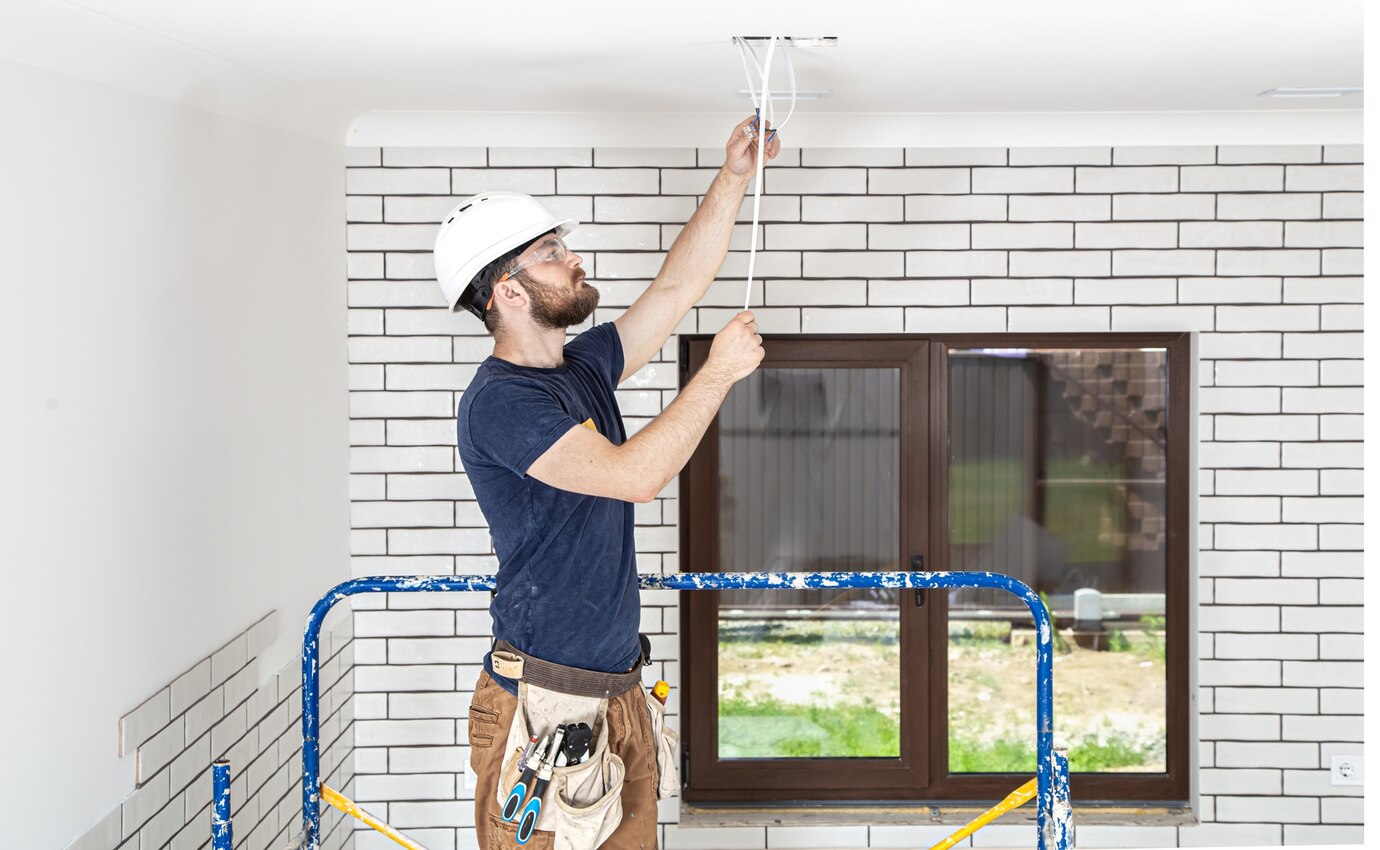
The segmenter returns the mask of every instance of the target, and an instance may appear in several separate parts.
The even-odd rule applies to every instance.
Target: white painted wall
[[[0,635],[5,681],[0,707],[0,783],[8,847],[55,848],[63,846],[134,789],[134,757],[117,758],[117,719],[270,610],[279,609],[279,633],[260,668],[272,672],[296,652],[305,610],[328,586],[348,576],[347,415],[345,337],[343,147],[0,60],[0,182],[5,198],[0,207],[0,361],[4,374],[0,418],[0,573],[5,589]]]

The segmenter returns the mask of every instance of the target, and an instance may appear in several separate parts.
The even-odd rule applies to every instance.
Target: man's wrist
[[[742,174],[734,173],[726,164],[720,167],[718,179],[723,180],[726,184],[744,192],[754,176],[752,173]]]
[[[735,382],[730,371],[723,369],[714,359],[708,359],[697,372],[696,377],[718,394],[725,397]]]

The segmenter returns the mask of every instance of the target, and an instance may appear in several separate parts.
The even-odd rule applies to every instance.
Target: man
[[[626,764],[622,822],[602,848],[650,850],[657,846],[655,745],[642,686],[633,503],[651,502],[687,462],[732,385],[755,369],[764,355],[752,312],[739,312],[716,336],[706,363],[667,408],[631,439],[627,439],[613,390],[652,359],[709,286],[722,265],[747,185],[755,173],[760,139],[755,118],[737,124],[726,146],[726,159],[702,202],[668,252],[658,276],[627,311],[566,341],[566,328],[588,319],[600,295],[585,279],[581,258],[560,239],[575,223],[557,220],[534,199],[511,193],[485,193],[460,204],[443,223],[434,253],[438,277],[451,309],[468,309],[494,334],[494,353],[481,364],[457,407],[458,450],[491,534],[499,565],[491,610],[499,659],[489,652],[475,686],[468,724],[472,769],[476,778],[475,819],[479,847],[515,847],[514,826],[500,818],[496,789],[518,684],[504,669],[535,683],[538,674],[567,685],[556,689],[585,696],[608,694],[610,747]],[[551,833],[538,832],[527,847],[550,846]],[[780,152],[774,133],[764,146],[768,161]]]

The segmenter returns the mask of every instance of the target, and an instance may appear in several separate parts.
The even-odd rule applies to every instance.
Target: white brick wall
[[[766,332],[1190,330],[1200,331],[1199,678],[1200,826],[1087,826],[1079,835],[1088,846],[1262,844],[1361,841],[1358,789],[1329,785],[1330,754],[1361,751],[1360,467],[1361,148],[1357,146],[1288,146],[785,150],[766,172],[755,308]],[[428,250],[435,221],[468,192],[515,187],[592,226],[574,236],[604,299],[595,321],[611,320],[644,288],[721,163],[721,151],[700,149],[373,149],[353,149],[347,176],[354,574],[490,572],[495,568],[483,522],[454,450],[453,410],[470,374],[492,347],[474,319],[441,310]],[[464,790],[465,710],[488,634],[487,594],[360,598],[356,604],[356,785],[360,801],[436,850],[474,847],[470,795]],[[933,842],[944,832],[931,827],[678,829],[674,803],[662,807],[664,847],[891,847]],[[676,484],[637,513],[640,570],[651,573],[678,569]],[[679,331],[714,333],[736,309],[746,267],[747,229],[740,224],[719,281]],[[674,397],[674,340],[620,401],[633,432]],[[657,674],[678,686],[675,597],[649,592],[643,619],[663,654]],[[982,832],[978,845],[1027,841],[1029,829],[1015,825]],[[376,836],[357,833],[360,847],[384,847]]]
[[[205,850],[210,847],[211,763],[222,756],[232,761],[231,809],[236,850],[278,850],[301,831],[301,666],[296,658],[261,682],[258,656],[275,639],[278,622],[276,611],[260,620],[119,720],[120,755],[133,755],[136,790],[73,842],[65,850]],[[321,637],[321,769],[327,783],[350,796],[354,793],[354,646],[352,617],[343,611],[330,617]],[[324,850],[339,850],[353,846],[353,831],[333,809],[327,808],[322,823]]]

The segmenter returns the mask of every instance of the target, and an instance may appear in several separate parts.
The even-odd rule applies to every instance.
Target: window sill
[[[688,804],[682,801],[679,808],[679,827],[685,828],[745,827],[752,826],[828,826],[868,824],[873,825],[963,825],[985,811],[989,806],[956,804],[870,805],[784,805],[768,806]],[[1076,825],[1157,826],[1198,824],[1198,819],[1190,808],[1181,806],[1135,806],[1116,803],[1102,804],[1081,804],[1074,800],[1074,821]],[[1004,815],[1000,823],[1036,823],[1036,809],[1032,806]]]

